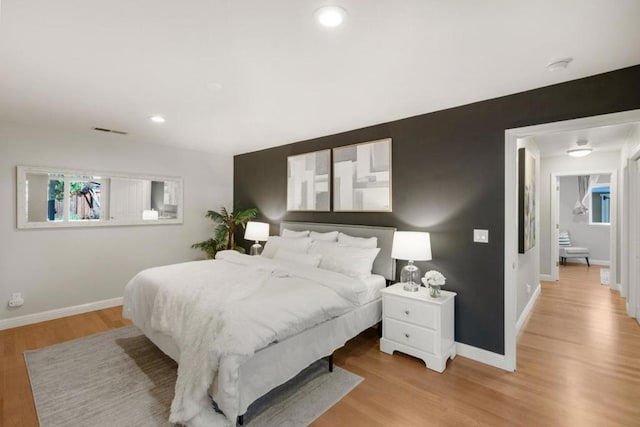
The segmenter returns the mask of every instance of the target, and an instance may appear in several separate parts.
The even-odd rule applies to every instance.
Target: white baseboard
[[[532,295],[520,316],[516,324],[516,337],[520,332],[529,316],[541,292],[541,286],[539,283]]]
[[[591,259],[590,257],[589,262],[591,265],[606,266],[610,266],[610,261],[608,260],[603,260]],[[587,265],[586,264],[586,260],[583,258],[567,258],[567,263],[578,263]]]
[[[506,370],[506,360],[505,356],[462,343],[456,342],[456,349],[457,355],[464,357],[501,369]]]
[[[543,281],[553,281],[552,276],[549,274],[540,274],[539,277],[540,280]]]
[[[123,297],[119,297],[110,299],[58,309],[37,313],[36,313],[0,320],[0,330],[8,329],[12,328],[41,322],[93,311],[112,307],[122,305],[123,301]]]

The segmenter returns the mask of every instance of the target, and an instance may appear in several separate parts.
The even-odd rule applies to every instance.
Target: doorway
[[[602,266],[609,269],[607,284],[617,285],[617,269],[610,266],[617,266],[617,203],[618,199],[617,170],[585,170],[578,173],[551,173],[551,221],[550,238],[551,242],[560,242],[560,232],[565,232],[571,246],[588,249],[590,262],[581,257],[571,258],[567,261]],[[552,274],[546,279],[557,282],[560,278],[561,257],[559,244],[552,244],[549,270]],[[580,194],[580,180],[586,182],[584,194]]]
[[[513,372],[516,368],[516,352],[518,312],[517,308],[518,256],[517,161],[517,153],[518,141],[536,135],[548,135],[561,132],[569,132],[584,129],[635,123],[640,122],[640,110],[633,110],[624,112],[532,126],[505,130],[505,237],[504,248],[505,252],[504,279],[504,299],[505,348],[504,369]],[[558,247],[553,236],[548,236],[547,241],[540,241],[540,245],[553,253],[553,247]],[[630,283],[630,293],[634,286],[634,297],[635,293],[636,282]],[[612,258],[612,269],[617,267]],[[637,265],[637,262],[626,264]],[[551,185],[547,180],[549,190]],[[629,215],[627,210],[623,215]]]

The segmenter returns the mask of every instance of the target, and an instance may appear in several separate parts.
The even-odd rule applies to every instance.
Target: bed
[[[378,323],[381,319],[381,300],[378,291],[385,286],[387,280],[393,280],[395,275],[395,264],[391,257],[391,248],[395,229],[390,227],[380,227],[311,223],[294,222],[284,222],[280,224],[281,235],[284,230],[299,231],[308,230],[320,233],[336,231],[355,237],[376,237],[380,250],[373,264],[373,276],[363,281],[377,292],[337,315],[305,328],[281,340],[269,343],[248,357],[242,358],[230,354],[220,356],[217,373],[208,387],[209,394],[229,418],[243,423],[242,417],[251,403],[271,390],[292,378],[312,363],[325,357],[330,357],[334,351],[364,330]],[[135,302],[126,291],[124,313],[153,343],[174,360],[179,362],[181,356],[180,347],[172,337],[151,327],[151,311],[156,290],[152,284],[137,290],[139,296]],[[238,386],[230,398],[229,377]]]

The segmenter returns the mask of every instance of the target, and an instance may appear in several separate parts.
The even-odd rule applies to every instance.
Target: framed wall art
[[[287,157],[287,211],[330,211],[330,149]]]
[[[392,212],[391,159],[391,144],[392,140],[388,138],[369,142],[361,143],[333,149],[333,211],[338,212],[347,212],[351,211],[364,212]]]
[[[518,207],[519,253],[525,253],[530,249],[534,247],[536,242],[536,158],[525,148],[518,149]]]

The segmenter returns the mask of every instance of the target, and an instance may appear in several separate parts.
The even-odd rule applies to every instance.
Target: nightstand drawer
[[[434,352],[435,332],[424,328],[387,318],[385,318],[383,332],[385,338],[394,341],[398,343],[407,345],[423,351],[431,353]]]
[[[437,307],[417,301],[413,301],[406,298],[396,298],[392,296],[385,296],[384,303],[384,316],[388,317],[422,326],[428,327],[432,329],[436,329],[436,321]]]

